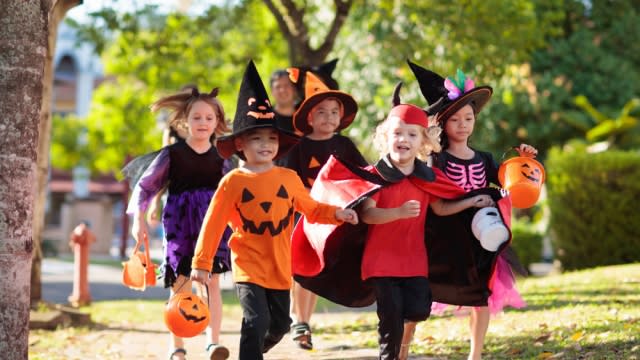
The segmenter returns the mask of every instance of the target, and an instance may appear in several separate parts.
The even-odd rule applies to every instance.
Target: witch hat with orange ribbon
[[[305,83],[305,98],[296,111],[293,116],[293,122],[296,129],[305,134],[311,133],[313,129],[309,124],[308,117],[312,109],[321,102],[327,99],[336,99],[341,105],[341,116],[340,123],[336,130],[339,131],[349,126],[353,121],[358,110],[358,106],[356,101],[350,94],[337,90],[332,90],[315,75],[307,71]]]

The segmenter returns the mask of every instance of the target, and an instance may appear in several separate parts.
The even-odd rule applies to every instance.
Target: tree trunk
[[[262,0],[274,17],[282,33],[288,44],[290,64],[294,66],[314,66],[321,65],[332,50],[335,44],[336,37],[347,19],[354,0],[333,0],[335,9],[334,16],[329,29],[325,37],[320,46],[315,49],[311,47],[310,38],[308,34],[309,29],[304,20],[305,14],[312,8],[305,5],[299,7],[294,1],[288,0],[282,0],[277,3],[273,0]]]
[[[42,257],[42,235],[45,224],[45,207],[46,203],[51,131],[51,119],[52,93],[54,69],[54,58],[59,24],[63,19],[68,10],[82,2],[79,0],[60,0],[55,3],[49,17],[48,32],[48,44],[45,59],[42,96],[43,100],[40,115],[38,144],[37,151],[37,183],[33,213],[33,239],[34,247],[31,272],[31,304],[35,305],[42,300],[41,271]]]
[[[0,137],[0,226],[0,268],[2,272],[0,280],[0,351],[3,359],[28,359],[28,342],[30,299],[30,274],[33,245],[32,232],[33,204],[36,182],[36,161],[39,117],[42,104],[42,82],[47,45],[47,37],[49,14],[52,4],[52,0],[3,0],[0,16],[0,91],[0,129],[3,133]]]

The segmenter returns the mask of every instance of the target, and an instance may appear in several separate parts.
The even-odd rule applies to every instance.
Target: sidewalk
[[[105,358],[122,359],[167,359],[168,332],[160,318],[157,322],[142,324],[111,324],[106,327],[97,327],[85,335],[78,334],[74,336],[74,346],[68,348],[60,359],[101,359]],[[273,349],[265,355],[265,359],[326,359],[349,359],[372,360],[377,359],[378,351],[376,347],[356,348],[348,340],[334,334],[324,334],[320,332],[313,337],[315,349],[311,351],[300,350],[288,335]],[[159,286],[149,288],[142,292],[129,289],[120,283],[121,270],[112,266],[90,265],[89,270],[90,289],[93,301],[124,299],[168,299],[168,290]],[[44,258],[42,272],[43,300],[54,303],[65,304],[72,290],[73,276],[73,263],[56,259]],[[361,310],[345,308],[335,312],[315,313],[313,319],[313,326],[318,329],[351,321],[355,322],[372,309]],[[221,342],[231,350],[230,359],[237,358],[240,334],[240,318],[223,318]],[[205,351],[206,342],[204,334],[193,338],[185,339],[185,347],[189,354],[188,359],[205,359]],[[230,273],[224,275],[223,288],[234,289]],[[104,353],[110,356],[103,357]]]
[[[160,280],[156,286],[147,288],[145,291],[137,291],[128,288],[121,283],[122,270],[111,266],[93,264],[89,266],[89,272],[88,277],[92,301],[124,299],[167,299],[169,295],[168,289],[163,288],[163,285]],[[42,264],[42,296],[44,301],[61,304],[67,304],[67,297],[71,294],[73,285],[73,263],[53,258],[44,258]],[[231,279],[231,272],[221,276],[221,289],[233,289],[233,283]]]

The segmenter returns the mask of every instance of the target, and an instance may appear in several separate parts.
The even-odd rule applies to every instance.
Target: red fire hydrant
[[[91,304],[91,298],[88,281],[89,247],[97,239],[89,227],[89,223],[84,221],[75,227],[70,236],[69,246],[73,249],[74,257],[74,277],[72,294],[68,298],[69,303],[75,307]]]

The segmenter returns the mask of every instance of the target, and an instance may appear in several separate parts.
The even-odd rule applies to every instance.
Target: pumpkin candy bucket
[[[154,286],[156,283],[155,264],[151,260],[149,249],[149,241],[145,233],[142,244],[138,241],[129,260],[123,263],[122,282],[124,285],[132,289],[137,290],[144,291],[147,286]],[[140,245],[144,245],[145,251],[140,253]]]
[[[172,333],[179,337],[193,337],[203,332],[208,325],[210,315],[208,307],[204,301],[198,296],[192,293],[175,293],[169,300],[164,309],[164,320],[167,327]]]
[[[545,173],[543,165],[535,160],[534,156],[520,151],[516,148],[520,156],[508,159],[501,164],[498,171],[498,178],[503,187],[510,192],[513,207],[523,209],[531,207],[537,202],[545,179]]]

